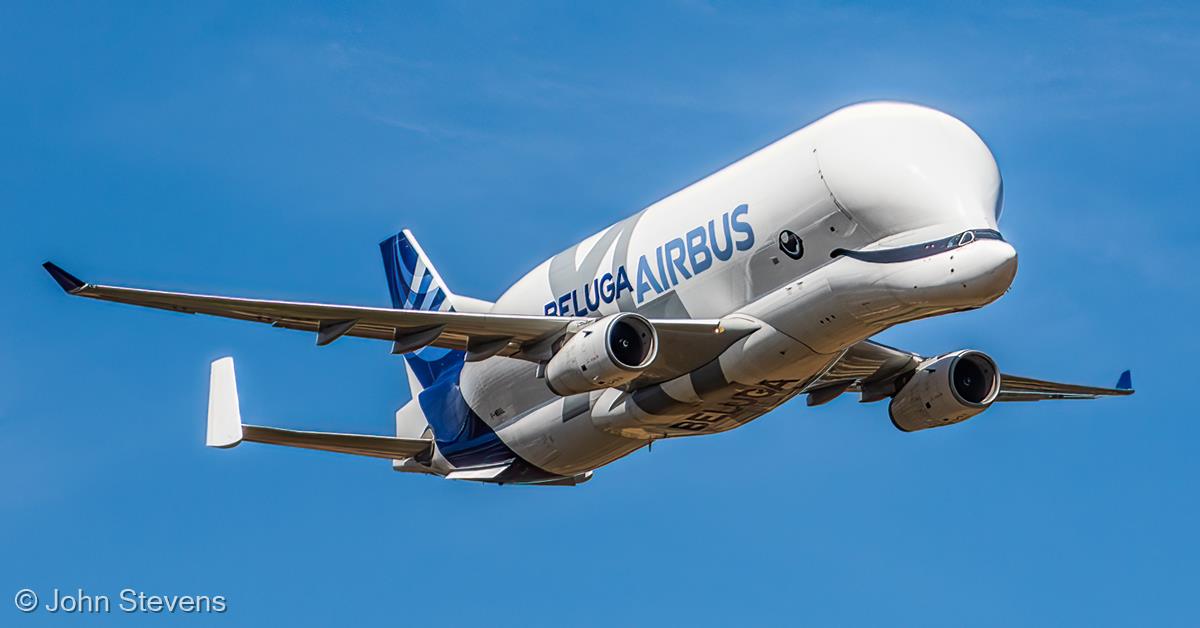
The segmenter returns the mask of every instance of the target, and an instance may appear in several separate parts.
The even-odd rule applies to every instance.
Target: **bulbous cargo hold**
[[[889,411],[893,424],[899,429],[908,432],[958,423],[979,414],[988,408],[1000,392],[1001,381],[1000,372],[992,358],[980,351],[963,350],[932,359],[920,365],[891,401]]]
[[[618,313],[600,319],[584,327],[570,337],[546,365],[545,376],[548,387],[558,395],[565,396],[619,386],[635,379],[657,357],[658,337],[654,326],[644,317],[631,313]]]
[[[1003,184],[1000,171],[989,148],[975,131],[954,116],[920,105],[891,102],[875,102],[843,108],[810,125],[820,173],[834,198],[862,227],[878,239],[877,246],[895,246],[944,237],[971,229],[996,229],[1003,203]]]

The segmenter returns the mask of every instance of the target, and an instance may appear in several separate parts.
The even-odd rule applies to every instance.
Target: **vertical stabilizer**
[[[410,231],[406,229],[380,243],[392,304],[397,309],[436,311],[454,311],[453,296]]]

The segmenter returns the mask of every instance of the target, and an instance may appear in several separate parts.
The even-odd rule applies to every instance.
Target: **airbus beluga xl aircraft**
[[[1122,373],[1115,388],[1088,387],[1008,375],[984,352],[968,349],[927,357],[868,340],[892,325],[985,306],[1005,294],[1017,271],[1017,254],[998,229],[1003,194],[1000,172],[987,146],[966,124],[946,114],[909,103],[868,103],[843,108],[614,224],[540,264],[492,302],[454,294],[411,233],[404,231],[380,243],[392,308],[289,302],[188,294],[88,284],[48,262],[44,267],[69,294],[162,309],[235,318],[316,333],[317,346],[349,335],[386,341],[404,357],[412,400],[395,413],[395,436],[298,431],[242,424],[232,358],[217,359],[211,366],[207,445],[230,448],[243,440],[388,458],[395,470],[494,483],[573,485],[590,479],[593,471],[659,439],[714,434],[741,426],[800,394],[814,407],[852,391],[868,402],[888,399],[891,422],[903,432],[947,426],[983,413],[995,402],[1079,399],[1132,394],[1130,372]]]

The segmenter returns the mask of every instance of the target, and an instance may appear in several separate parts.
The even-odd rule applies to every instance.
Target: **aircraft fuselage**
[[[754,329],[714,360],[686,374],[629,392],[616,387],[562,398],[550,390],[530,361],[499,357],[464,364],[458,383],[463,399],[511,451],[536,468],[567,477],[577,476],[620,458],[656,439],[721,432],[745,424],[799,393],[854,344],[901,322],[984,306],[1005,293],[1016,272],[1016,251],[999,236],[997,223],[1002,203],[1002,179],[989,149],[967,125],[948,115],[911,104],[871,103],[844,108],[663,199],[550,258],[524,276],[496,301],[494,312],[556,316],[600,316],[633,311],[649,318],[712,318]],[[439,451],[431,463],[443,473],[461,466]]]

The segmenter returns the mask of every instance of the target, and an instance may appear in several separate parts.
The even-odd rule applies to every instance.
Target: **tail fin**
[[[440,275],[410,231],[406,229],[380,243],[381,251],[393,308],[432,311],[478,311],[480,301],[457,296],[447,288]],[[414,400],[421,389],[428,388],[444,376],[457,373],[464,360],[464,352],[432,347],[428,347],[404,355],[409,377],[411,392]],[[411,386],[414,382],[420,386]]]
[[[410,231],[406,229],[380,243],[392,304],[395,309],[408,309],[432,311],[454,311],[452,295]]]

